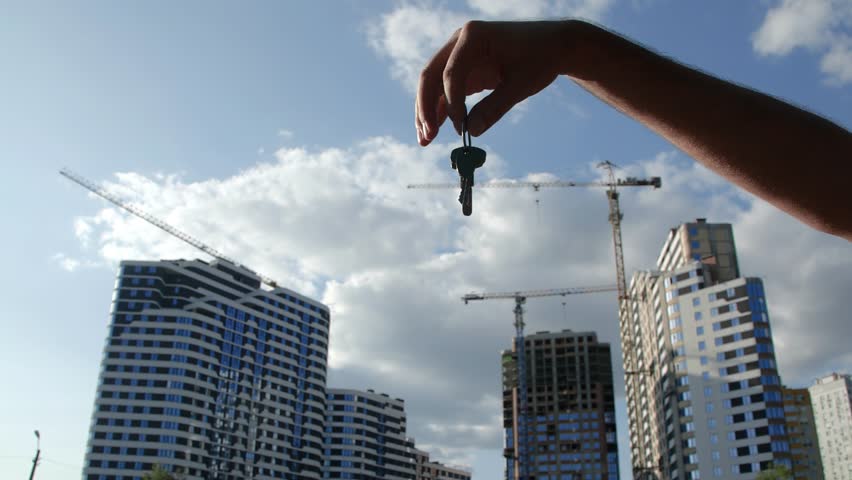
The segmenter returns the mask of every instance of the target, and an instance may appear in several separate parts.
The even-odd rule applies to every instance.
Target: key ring
[[[470,133],[467,127],[467,120],[468,118],[466,114],[463,120],[462,131],[463,147],[472,147],[472,141]]]

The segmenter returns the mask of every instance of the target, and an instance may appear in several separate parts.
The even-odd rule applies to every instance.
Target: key
[[[461,192],[459,197],[459,201],[462,206],[462,211],[465,216],[470,216],[472,213],[472,188],[474,185],[474,171],[485,163],[486,157],[486,152],[478,147],[473,147],[469,133],[466,129],[466,120],[463,124],[463,147],[456,148],[451,153],[451,166],[458,171],[460,179],[460,186]]]

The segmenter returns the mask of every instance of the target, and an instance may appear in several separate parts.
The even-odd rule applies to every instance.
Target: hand
[[[567,55],[565,51],[570,45],[566,35],[576,21],[564,21],[520,22],[493,22],[471,21],[456,32],[428,63],[421,74],[415,106],[415,123],[419,144],[426,147],[437,135],[440,127],[448,116],[459,134],[466,114],[465,96],[487,90],[494,90],[472,108],[468,117],[468,131],[475,137],[485,132],[516,104],[537,93],[554,81],[563,70],[562,65]]]

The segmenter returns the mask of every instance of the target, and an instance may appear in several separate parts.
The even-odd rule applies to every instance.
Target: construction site
[[[310,424],[322,419],[327,421],[339,417],[329,416],[310,421],[308,411],[321,412],[321,397],[314,403],[307,401],[305,393],[298,393],[295,401],[278,399],[270,390],[288,391],[286,387],[275,387],[271,380],[263,380],[262,371],[266,321],[258,320],[254,330],[247,314],[229,307],[224,310],[238,321],[227,320],[223,331],[227,342],[235,342],[234,346],[222,351],[216,390],[214,410],[218,417],[213,424],[218,431],[208,437],[215,442],[215,448],[198,441],[198,447],[212,456],[183,455],[176,470],[191,477],[210,471],[210,478],[252,478],[275,472],[273,465],[280,464],[290,471],[304,474],[330,472],[335,476],[366,471],[381,477],[387,475],[393,478],[420,479],[422,467],[417,467],[418,477],[404,470],[394,470],[392,465],[405,466],[406,462],[386,462],[383,455],[387,452],[399,459],[416,450],[413,441],[405,436],[404,417],[400,419],[402,423],[394,428],[384,425],[389,419],[386,413],[370,414],[369,409],[343,405],[343,411],[367,413],[374,417],[351,421],[367,425],[375,421],[372,441],[362,442],[359,457],[373,460],[372,468],[367,468],[367,463],[354,466],[351,459],[344,459],[339,449],[320,448],[323,444],[321,431],[314,432],[314,442],[303,440],[302,433],[307,434]],[[597,385],[596,401],[590,398],[578,378],[561,373],[560,380],[571,383],[555,389],[536,385],[545,381],[528,383],[528,371],[538,371],[527,365],[526,344],[541,343],[524,333],[524,304],[531,299],[617,291],[619,311],[629,309],[624,268],[621,227],[623,217],[619,203],[619,187],[643,187],[660,188],[662,179],[615,178],[615,165],[607,161],[598,165],[606,171],[606,180],[597,182],[492,182],[484,184],[478,188],[530,188],[537,192],[542,188],[589,187],[604,188],[609,205],[616,270],[616,284],[611,286],[581,287],[546,290],[467,294],[462,297],[463,303],[485,300],[514,300],[514,326],[515,336],[511,351],[503,354],[504,424],[506,435],[505,457],[507,478],[533,479],[538,468],[537,453],[546,447],[533,432],[548,431],[552,440],[559,420],[595,420],[594,435],[570,435],[572,442],[561,445],[565,461],[550,462],[557,469],[579,475],[585,473],[601,478],[613,478],[610,474],[617,475],[618,467],[611,367],[608,348],[601,359],[608,374],[607,385]],[[69,170],[61,170],[63,176],[120,208],[194,247],[215,260],[209,266],[232,277],[230,286],[245,295],[256,289],[265,289],[275,296],[262,299],[262,303],[293,311],[291,307],[282,307],[275,295],[320,314],[319,318],[308,316],[308,324],[302,326],[302,332],[318,331],[324,333],[313,342],[300,334],[300,354],[306,358],[316,354],[321,361],[314,361],[304,358],[298,360],[296,391],[313,388],[324,390],[324,385],[308,386],[310,376],[325,380],[325,360],[327,356],[329,312],[326,307],[305,303],[292,291],[282,287],[275,281],[250,269],[197,239],[162,221]],[[296,426],[292,428],[293,436],[286,451],[291,458],[314,460],[312,467],[303,472],[300,463],[262,455],[263,445],[263,422],[275,425],[279,422],[274,416],[283,413],[280,409],[265,405],[277,400],[292,407]],[[153,275],[143,279],[147,285],[174,284],[187,285],[187,281],[174,277],[170,280],[159,275],[151,277],[164,267],[155,262],[142,265],[124,265],[121,271]],[[252,350],[256,357],[253,375],[245,375],[244,385],[240,373],[241,342],[251,345],[251,337],[257,342]],[[96,478],[112,469],[110,461],[97,461],[98,453],[107,453],[110,449],[93,446],[89,454],[89,478]],[[381,434],[392,431],[400,436],[392,441],[402,450],[393,453]],[[241,428],[248,436],[232,435],[240,431],[238,406],[245,401],[247,412],[241,415],[249,421]],[[606,466],[599,464],[593,469],[584,468],[592,454],[608,459]],[[155,304],[141,301],[137,309],[136,302],[128,302],[127,307],[142,313]],[[443,184],[412,184],[409,189],[437,189],[451,187]],[[633,355],[625,354],[625,372],[636,373]],[[544,391],[555,398],[552,404],[540,405],[538,393]],[[347,426],[341,418],[340,432],[356,433],[363,430]],[[344,396],[352,402],[363,396],[354,391]],[[326,348],[321,352],[313,352],[307,347],[313,343]],[[156,294],[161,305],[167,294],[160,289]],[[216,289],[221,294],[234,301],[240,298]],[[207,267],[192,267],[180,266],[200,273]],[[181,301],[172,305],[185,309],[191,305]],[[310,375],[310,365],[319,367],[318,373]],[[457,470],[461,478],[469,478],[469,472]],[[323,451],[333,459],[322,463]],[[131,288],[128,299],[136,296],[136,288]],[[140,278],[134,276],[131,283],[138,286]],[[133,322],[133,315],[129,313],[124,322]],[[321,327],[310,327],[312,320],[320,323]],[[178,318],[179,323],[200,323]],[[289,342],[273,336],[271,341]],[[153,298],[150,290],[145,292],[146,298]],[[259,312],[259,306],[245,304]],[[150,321],[149,316],[143,314],[142,321]],[[115,334],[121,336],[122,329],[114,329]],[[229,361],[227,354],[234,354],[236,358]],[[192,468],[201,463],[207,468]],[[338,408],[329,406],[330,412],[335,412]],[[415,458],[427,458],[428,452]],[[272,418],[263,419],[265,411]],[[395,409],[403,411],[401,402]],[[175,286],[175,294],[182,287]],[[127,296],[119,292],[119,299]],[[250,338],[246,332],[254,332]],[[534,401],[530,404],[530,392]],[[115,308],[122,309],[120,302]],[[159,323],[164,317],[157,317]],[[618,315],[627,318],[631,315]],[[195,336],[187,331],[186,335]]]
[[[11,2],[0,17],[3,67],[0,156],[11,161],[0,209],[8,229],[0,239],[8,274],[0,277],[4,387],[0,479],[81,480],[836,480],[852,479],[852,363],[847,342],[852,330],[844,300],[852,284],[852,232],[845,186],[852,147],[852,8],[847,0],[724,2],[466,0],[218,3],[202,2],[89,2]]]

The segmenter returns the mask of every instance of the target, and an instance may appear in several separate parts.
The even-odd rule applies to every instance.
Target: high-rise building
[[[809,389],[817,431],[824,475],[826,480],[852,480],[852,400],[852,375],[833,373],[818,379]]]
[[[528,480],[568,480],[589,478],[611,480],[618,480],[618,463],[611,355],[609,344],[599,342],[595,333],[564,330],[556,333],[542,332],[525,336],[528,401],[528,408],[526,416],[527,452],[519,452],[527,462]],[[518,441],[518,424],[517,359],[512,349],[502,353],[503,373],[503,411],[507,460],[507,478],[520,480],[521,475],[513,453]]]
[[[464,467],[446,465],[440,462],[434,461],[430,461],[430,454],[424,451],[415,449],[415,454],[417,466],[417,473],[416,480],[471,480],[471,471]]]
[[[179,260],[151,262],[122,261],[116,283],[83,473],[84,480],[138,480],[156,464],[189,480],[298,479],[319,479],[322,472],[322,449],[325,408],[329,313],[327,306],[285,288],[266,288],[255,273],[229,263]]]
[[[431,461],[424,465],[422,480],[471,480],[471,472],[465,468],[447,465],[441,463],[436,461]]]
[[[792,473],[794,480],[823,480],[823,475],[815,423],[810,397],[807,388],[794,388],[782,387],[782,391],[786,426],[789,439],[792,465]]]
[[[417,480],[417,452],[411,439],[406,436],[406,417],[403,400],[370,390],[364,391],[348,389],[328,389],[325,432],[323,477],[333,479],[366,480],[379,478],[389,480]]]
[[[632,463],[635,477],[683,479],[733,478],[752,479],[761,470],[773,465],[790,465],[790,447],[785,425],[781,391],[763,286],[759,278],[740,277],[732,229],[728,224],[711,224],[699,219],[670,230],[654,270],[634,273],[628,292],[628,308],[623,310],[620,327],[624,364]]]

